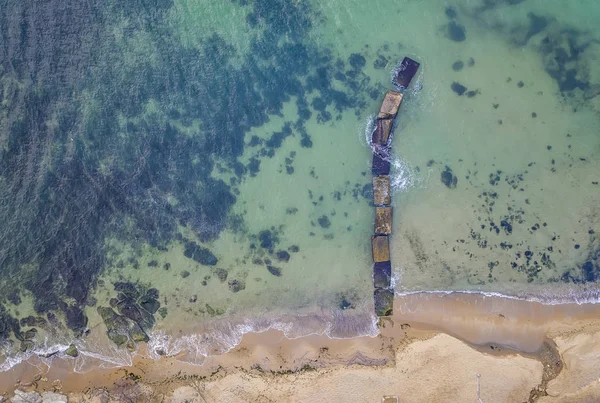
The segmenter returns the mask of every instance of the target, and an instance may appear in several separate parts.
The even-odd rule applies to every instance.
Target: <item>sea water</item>
[[[463,0],[454,2],[212,1],[185,0],[117,2],[1,1],[0,100],[0,292],[0,337],[3,371],[32,354],[59,357],[72,342],[79,348],[74,370],[128,364],[137,348],[130,340],[117,347],[107,336],[108,327],[97,308],[140,314],[152,358],[168,354],[199,365],[207,355],[223,353],[237,344],[244,333],[276,328],[293,338],[317,333],[340,338],[378,334],[372,299],[370,236],[372,232],[370,129],[397,63],[407,55],[422,64],[405,95],[393,134],[392,172],[394,232],[390,240],[396,293],[466,291],[550,302],[598,302],[600,135],[599,7],[593,2]],[[442,183],[442,171],[456,178],[456,185]]]

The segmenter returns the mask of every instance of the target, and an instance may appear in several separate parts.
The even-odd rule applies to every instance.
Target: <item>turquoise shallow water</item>
[[[32,354],[62,353],[72,341],[82,352],[74,363],[76,370],[129,362],[136,341],[149,338],[151,356],[169,354],[197,363],[236,344],[243,333],[276,327],[292,338],[316,332],[339,338],[377,334],[372,298],[370,238],[372,230],[370,129],[395,66],[407,55],[422,63],[418,74],[405,95],[393,138],[394,235],[391,243],[395,292],[458,291],[494,293],[552,303],[598,300],[599,257],[599,170],[600,55],[599,8],[593,1],[567,5],[558,1],[357,2],[202,1],[136,2],[123,7],[119,2],[4,2],[1,7],[0,108],[0,339],[4,370]],[[440,179],[444,171],[456,177],[456,187],[447,187]]]

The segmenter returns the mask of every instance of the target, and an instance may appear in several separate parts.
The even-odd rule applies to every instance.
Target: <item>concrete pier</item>
[[[374,298],[375,313],[379,316],[388,316],[393,314],[394,291],[391,282],[391,276],[392,268],[390,254],[390,238],[392,234],[393,222],[393,208],[391,204],[390,165],[392,132],[394,122],[403,99],[403,92],[390,90],[386,93],[377,116],[371,142],[373,153],[372,169],[373,179],[373,204],[375,208],[375,218],[373,234],[371,241],[372,245]],[[402,90],[407,89],[420,64],[409,58],[404,58],[392,82]]]

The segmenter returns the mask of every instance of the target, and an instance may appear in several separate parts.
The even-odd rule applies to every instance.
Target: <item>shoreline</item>
[[[380,321],[380,334],[375,337],[366,336],[347,339],[333,339],[323,335],[312,335],[290,340],[279,330],[245,334],[239,344],[226,353],[208,357],[202,366],[188,364],[169,356],[155,361],[142,348],[133,360],[133,366],[107,369],[99,368],[86,373],[73,373],[72,360],[53,360],[53,365],[47,370],[39,360],[19,364],[9,371],[0,374],[0,391],[11,393],[18,388],[23,390],[52,391],[75,395],[126,384],[143,385],[166,395],[184,387],[194,379],[217,384],[227,377],[250,374],[254,377],[278,377],[282,379],[293,374],[302,377],[321,371],[340,374],[357,368],[367,371],[385,371],[398,366],[397,355],[413,347],[426,345],[430,347],[447,343],[457,346],[465,346],[473,357],[472,365],[481,365],[481,356],[492,357],[498,365],[507,360],[539,361],[548,342],[555,343],[564,362],[566,352],[575,348],[589,352],[600,346],[600,304],[573,304],[545,305],[541,303],[474,294],[457,293],[451,294],[421,293],[395,297],[393,316]],[[562,377],[567,377],[573,370],[572,364],[566,366],[558,377],[547,385],[551,390]],[[585,378],[591,380],[600,377],[600,366],[596,374],[590,370]],[[578,338],[583,339],[572,345],[568,343]],[[571,361],[582,358],[570,357]]]

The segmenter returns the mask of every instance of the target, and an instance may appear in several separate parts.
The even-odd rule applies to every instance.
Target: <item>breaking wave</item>
[[[156,329],[149,333],[150,339],[147,345],[147,355],[153,359],[159,359],[165,355],[193,365],[202,365],[207,357],[226,353],[240,344],[244,335],[250,333],[261,333],[272,329],[281,331],[285,337],[292,340],[313,335],[325,336],[331,339],[347,339],[361,337],[374,337],[378,335],[377,318],[373,312],[372,302],[352,309],[334,309],[301,314],[262,315],[252,318],[239,314],[206,323],[183,336],[170,334],[164,329]],[[7,371],[25,361],[50,367],[55,360],[73,360],[73,372],[82,373],[99,368],[113,368],[133,365],[134,356],[140,353],[140,349],[130,352],[125,349],[118,348],[109,341],[104,334],[104,329],[100,326],[90,332],[90,336],[84,340],[75,341],[80,356],[72,358],[63,353],[71,343],[48,344],[28,352],[5,357],[4,361],[0,363],[0,372]]]

